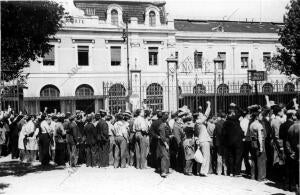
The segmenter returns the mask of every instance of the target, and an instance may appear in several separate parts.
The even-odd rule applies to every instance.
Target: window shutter
[[[111,47],[111,61],[117,62],[115,61],[121,61],[121,47]]]

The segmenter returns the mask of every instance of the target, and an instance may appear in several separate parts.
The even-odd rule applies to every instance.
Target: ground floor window
[[[160,85],[156,83],[152,83],[147,87],[146,94],[146,100],[148,107],[152,109],[153,111],[158,110],[163,110],[163,89]]]
[[[119,112],[120,109],[123,113],[126,109],[126,91],[125,87],[121,84],[115,84],[111,86],[108,93],[109,93],[109,109],[111,114],[114,114]]]
[[[55,110],[55,108],[57,112],[60,112],[60,107],[61,109],[60,102],[59,100],[46,100],[44,101],[40,101],[40,109],[42,112],[46,109],[44,108],[47,107],[47,113],[53,113]]]
[[[88,99],[86,100],[76,100],[76,110],[80,110],[88,114],[94,112],[95,112],[95,100],[93,99]]]

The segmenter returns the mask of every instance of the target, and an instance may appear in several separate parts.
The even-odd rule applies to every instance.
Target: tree
[[[287,12],[284,18],[284,24],[283,28],[279,32],[280,37],[279,41],[283,47],[278,49],[278,55],[274,56],[272,60],[272,67],[279,70],[289,76],[294,76],[300,77],[300,0],[291,0],[290,5],[286,7]]]
[[[1,78],[7,81],[20,77],[22,72],[23,68],[29,65],[30,60],[34,61],[39,57],[44,57],[45,54],[48,53],[51,47],[48,43],[61,28],[63,24],[63,18],[68,16],[68,14],[64,12],[64,8],[55,2],[45,1],[2,1],[1,4],[1,69],[2,73]]]

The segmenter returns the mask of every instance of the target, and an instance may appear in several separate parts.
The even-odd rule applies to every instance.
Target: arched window
[[[149,25],[151,26],[155,26],[156,24],[156,15],[154,11],[150,11],[149,16]]]
[[[111,24],[114,25],[118,25],[119,23],[118,19],[119,15],[118,17],[118,11],[114,9],[111,11]]]
[[[272,93],[273,91],[273,87],[271,83],[265,83],[262,88],[262,92],[265,93]]]
[[[43,87],[40,92],[40,97],[58,97],[60,96],[60,92],[58,88],[56,86],[52,85],[47,85]]]
[[[94,95],[94,91],[92,87],[88,85],[84,84],[82,85],[81,85],[78,87],[77,88],[75,94],[77,96],[92,96]]]
[[[163,110],[163,88],[157,83],[153,83],[149,85],[146,90],[147,105],[154,110]]]
[[[217,92],[222,94],[229,93],[229,89],[228,85],[224,84],[220,84],[217,89]]]
[[[194,94],[205,94],[206,92],[206,87],[205,86],[201,84],[196,84],[198,85],[194,86],[193,91]]]
[[[247,83],[245,83],[241,85],[240,89],[240,93],[251,93],[252,89],[252,87]]]
[[[292,83],[286,83],[284,87],[284,92],[294,92],[295,90],[295,85]]]
[[[118,113],[119,110],[125,111],[126,109],[126,91],[125,87],[121,84],[115,84],[111,86],[108,92],[109,96],[109,108],[111,113],[113,114]]]

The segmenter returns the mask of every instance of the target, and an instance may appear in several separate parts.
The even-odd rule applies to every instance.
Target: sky
[[[249,19],[247,20],[262,21],[282,22],[284,13],[286,12],[285,8],[289,1],[290,0],[166,0],[166,7],[167,11],[172,18],[197,19],[215,19],[244,20]]]
[[[177,19],[210,19],[223,20],[221,19],[230,20],[237,20],[241,21],[250,20],[258,21],[277,22],[282,22],[284,13],[286,12],[285,8],[289,1],[290,0],[166,0],[166,12],[169,13],[169,17]],[[72,9],[72,0],[54,0],[61,3],[63,1],[68,3],[68,9]]]

